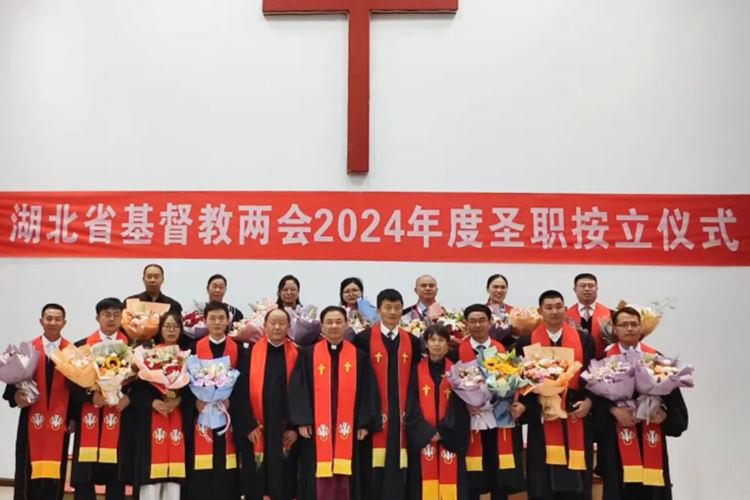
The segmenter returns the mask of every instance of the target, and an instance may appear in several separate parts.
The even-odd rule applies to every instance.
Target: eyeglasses
[[[175,325],[173,324],[171,325],[165,325],[163,326],[163,330],[170,331],[177,331],[180,329],[179,325]]]
[[[639,327],[641,323],[635,322],[629,322],[627,323],[617,323],[616,326],[620,328],[624,328],[627,329],[632,328],[634,329]]]
[[[105,319],[112,320],[121,318],[121,313],[102,313],[101,316]]]

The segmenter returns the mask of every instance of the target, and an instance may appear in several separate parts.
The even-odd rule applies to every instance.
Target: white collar
[[[557,343],[561,339],[563,332],[563,328],[560,328],[559,332],[553,333],[548,330],[547,331],[548,336],[552,342]]]
[[[578,303],[578,310],[580,315],[583,316],[587,309],[590,310],[592,316],[595,309],[596,303],[594,303],[589,306],[584,305],[580,303]]]
[[[399,329],[398,325],[394,328],[392,330],[390,329],[385,325],[381,323],[381,332],[385,337],[389,338],[390,334],[393,333],[398,337]]]
[[[424,305],[426,304],[421,303],[419,300],[417,306],[420,313],[425,314],[427,314],[426,313],[430,306]]]
[[[48,339],[43,335],[42,336],[44,345],[47,346],[51,346],[57,348],[59,347],[61,343],[62,337],[60,337],[55,341],[51,341]]]
[[[633,351],[641,353],[641,351],[642,353],[640,341],[637,345],[632,348],[628,348],[624,346],[620,343],[619,345],[620,351],[621,353],[625,353],[632,349]]]
[[[101,330],[99,330],[100,340],[103,341],[117,341],[117,331],[109,335],[104,334]]]
[[[284,341],[278,344],[273,343],[269,337],[268,341],[269,345],[270,345],[273,347],[280,347],[284,345]]]
[[[224,343],[226,339],[226,335],[220,340],[215,340],[214,338],[209,335],[208,337],[210,342],[216,345],[218,345]]]
[[[330,341],[326,340],[327,343],[328,341],[328,346],[329,346],[331,350],[337,350],[340,344],[336,345],[331,343]]]
[[[476,341],[472,338],[470,336],[470,343],[472,347],[475,351],[478,350],[478,346],[483,346],[487,348],[491,347],[491,339],[488,338],[484,343],[480,343]]]

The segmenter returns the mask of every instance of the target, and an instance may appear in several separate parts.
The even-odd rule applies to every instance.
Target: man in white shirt
[[[574,322],[591,335],[595,345],[595,354],[598,360],[603,357],[606,345],[606,341],[602,337],[601,332],[600,321],[610,318],[611,312],[609,308],[597,302],[598,294],[598,281],[595,275],[587,273],[583,273],[576,276],[574,280],[574,290],[578,302],[567,310],[566,316],[574,321]]]
[[[60,500],[63,496],[67,465],[67,456],[69,439],[68,426],[69,390],[65,379],[48,357],[56,349],[69,343],[61,337],[61,331],[66,324],[64,308],[57,304],[48,304],[43,307],[40,321],[44,334],[31,342],[34,348],[41,353],[33,379],[36,384],[39,394],[35,396],[12,384],[7,385],[3,397],[12,407],[21,408],[16,444],[15,499],[32,500]]]

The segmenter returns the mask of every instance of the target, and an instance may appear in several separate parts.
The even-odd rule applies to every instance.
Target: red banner
[[[736,266],[750,266],[750,195],[658,195],[471,193],[298,192],[135,192],[0,192],[0,257],[202,258],[227,259],[340,260],[559,263]]]

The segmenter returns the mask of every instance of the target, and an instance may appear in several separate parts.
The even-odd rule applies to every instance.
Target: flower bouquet
[[[490,326],[490,336],[495,340],[500,341],[512,333],[512,328],[510,322],[509,315],[500,309],[500,306],[496,304],[489,305],[492,315]]]
[[[93,356],[93,362],[97,375],[96,384],[101,391],[108,404],[113,406],[117,404],[122,396],[121,388],[124,382],[135,375],[131,362],[133,349],[121,341],[105,341],[98,343],[91,347],[91,352]]]
[[[541,324],[542,318],[538,313],[537,308],[533,306],[528,306],[524,308],[516,308],[512,309],[509,315],[509,322],[515,334],[519,336],[532,333]]]
[[[498,428],[513,428],[516,424],[509,410],[509,406],[513,403],[521,388],[529,383],[523,376],[523,362],[521,358],[516,356],[515,349],[508,353],[501,353],[494,347],[490,347],[480,352],[478,358],[480,367],[486,378],[486,383],[490,391],[495,397],[493,411]]]
[[[439,303],[435,302],[427,309],[426,314],[426,319],[430,324],[438,322],[442,317],[448,314],[448,310]]]
[[[471,416],[471,430],[485,430],[498,427],[493,413],[492,396],[477,360],[467,362],[459,362],[453,365],[447,375],[452,391],[468,405],[480,409],[479,413]]]
[[[4,353],[0,355],[0,381],[10,385],[14,385],[20,390],[22,390],[28,402],[32,404],[38,400],[39,392],[36,383],[33,379],[38,362],[40,357],[40,353],[31,342],[23,342],[17,346],[9,344]]]
[[[410,322],[404,322],[402,319],[399,323],[399,327],[405,330],[416,337],[421,337],[424,331],[428,327],[427,322],[421,319],[417,318],[409,321]]]
[[[189,337],[193,339],[200,339],[208,334],[208,329],[205,323],[205,318],[203,312],[205,308],[205,304],[196,302],[194,300],[194,309],[183,315],[183,323],[184,333]]]
[[[261,301],[254,304],[250,305],[250,316],[239,321],[233,323],[231,332],[228,334],[232,339],[240,343],[255,343],[265,334],[263,327],[266,315],[270,311],[277,308],[277,304],[266,297]]]
[[[444,309],[442,317],[437,318],[436,322],[446,327],[451,335],[451,339],[454,344],[460,343],[467,335],[467,324],[462,310],[458,309],[454,309],[450,311]]]
[[[138,369],[139,378],[150,383],[169,398],[176,397],[176,391],[187,385],[190,381],[187,371],[186,360],[190,354],[189,350],[183,351],[177,346],[164,346],[148,348],[139,345],[133,353],[133,362]]]
[[[695,386],[692,376],[694,369],[691,365],[683,365],[677,360],[658,355],[629,351],[628,358],[635,365],[635,389],[639,394],[636,418],[649,422],[651,413],[661,405],[661,397],[668,395],[674,390],[680,388],[691,388]]]
[[[380,318],[377,312],[377,308],[370,302],[366,299],[362,297],[357,299],[357,309],[363,317],[363,318],[367,320],[368,326],[373,324],[380,320]]]
[[[630,363],[625,355],[615,355],[599,360],[592,360],[589,369],[581,374],[581,378],[587,382],[586,389],[596,395],[608,399],[616,403],[620,406],[625,405],[627,401],[632,399],[635,389],[635,367]]]
[[[90,388],[96,385],[98,375],[98,371],[94,364],[94,361],[90,346],[85,344],[79,347],[71,343],[62,349],[57,349],[51,354],[50,358],[55,364],[57,369],[67,378],[77,385],[83,388]]]
[[[569,382],[582,367],[581,363],[575,360],[573,349],[561,347],[543,347],[538,343],[524,348],[524,371],[523,376],[528,380],[528,384],[522,390],[523,395],[534,391],[539,397],[539,401],[542,406],[542,416],[544,420],[553,420],[559,418],[567,418],[567,413],[563,405],[562,396],[567,390]]]
[[[170,304],[147,302],[142,302],[137,299],[128,299],[126,303],[126,309],[122,312],[121,325],[131,339],[142,340],[149,340],[155,336],[158,332],[160,317],[170,310]]]
[[[321,335],[322,331],[321,323],[317,318],[317,307],[310,305],[295,309],[285,308],[290,315],[292,320],[288,335],[290,339],[298,345],[311,345],[315,343]]]
[[[200,359],[195,355],[191,355],[186,362],[190,388],[196,398],[206,404],[205,408],[198,416],[198,423],[206,428],[215,429],[224,428],[219,432],[219,436],[225,433],[231,424],[231,419],[223,403],[231,394],[239,374],[238,370],[231,367],[229,357],[225,356],[221,358],[206,360]]]

